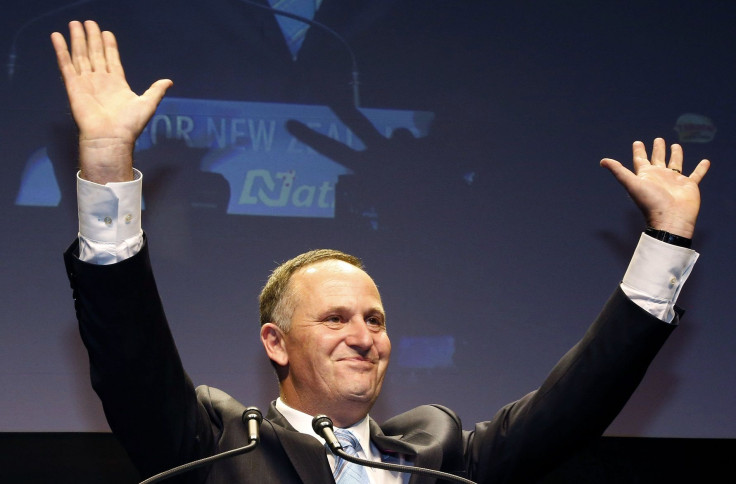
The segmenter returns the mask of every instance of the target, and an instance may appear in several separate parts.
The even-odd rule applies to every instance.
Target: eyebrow
[[[322,316],[332,313],[341,313],[352,312],[352,310],[346,306],[332,306],[317,313]],[[385,312],[381,306],[375,306],[370,308],[361,314],[368,315],[379,315],[385,320],[386,315]]]

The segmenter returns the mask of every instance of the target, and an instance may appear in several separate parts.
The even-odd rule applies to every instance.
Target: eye
[[[366,319],[366,324],[373,329],[383,329],[385,326],[385,322],[383,318],[378,316],[371,316]]]
[[[342,322],[342,317],[338,315],[330,315],[323,320],[326,321],[324,322],[337,324]]]

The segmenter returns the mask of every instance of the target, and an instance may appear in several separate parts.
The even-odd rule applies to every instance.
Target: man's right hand
[[[156,110],[166,91],[174,83],[167,79],[156,81],[141,97],[132,92],[126,80],[114,35],[110,32],[101,32],[96,22],[87,20],[84,24],[74,21],[69,24],[71,44],[71,55],[63,35],[57,32],[50,36],[55,50],[59,67],[65,84],[73,116],[80,132],[80,162],[81,176],[90,181],[102,184],[110,182],[130,181],[134,177],[132,167],[135,142]]]

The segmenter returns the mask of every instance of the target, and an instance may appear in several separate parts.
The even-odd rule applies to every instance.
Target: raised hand
[[[50,36],[55,50],[60,71],[65,84],[73,116],[80,132],[80,167],[83,178],[98,183],[133,180],[132,164],[135,141],[147,124],[172,81],[165,79],[155,82],[141,97],[132,92],[126,80],[114,35],[110,32],[101,32],[95,21],[87,21],[83,24],[77,21],[69,23],[71,54],[63,35],[57,32]]]
[[[683,151],[679,144],[672,144],[669,162],[666,162],[666,146],[663,138],[656,138],[653,143],[652,156],[650,161],[643,143],[637,140],[633,145],[633,172],[626,168],[618,161],[606,158],[599,163],[609,170],[624,187],[641,210],[649,226],[686,238],[692,238],[696,221],[700,206],[700,197],[699,184],[709,169],[710,161],[702,159],[689,176],[683,174]]]

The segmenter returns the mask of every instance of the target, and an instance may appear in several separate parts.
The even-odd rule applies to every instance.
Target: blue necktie
[[[333,475],[337,484],[365,484],[369,482],[366,470],[363,466],[349,462],[336,455],[335,468]],[[355,436],[349,431],[342,429],[335,429],[335,435],[346,453],[352,456],[356,456],[361,447]]]

